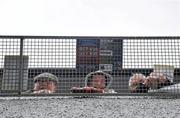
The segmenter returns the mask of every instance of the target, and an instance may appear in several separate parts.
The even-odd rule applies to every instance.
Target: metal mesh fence
[[[178,95],[180,91],[179,77],[180,71],[179,69],[180,65],[180,37],[57,37],[35,36],[0,36],[0,96],[7,95],[82,95],[150,95],[171,94]]]

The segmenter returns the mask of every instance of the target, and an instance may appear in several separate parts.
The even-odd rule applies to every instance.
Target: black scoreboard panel
[[[120,39],[77,39],[77,45],[76,68],[80,70],[89,70],[93,71],[101,69],[101,70],[106,71],[116,71],[122,68],[122,57],[123,41],[122,39],[118,40]]]
[[[99,40],[97,39],[77,39],[77,46],[76,51],[77,49],[76,58],[76,68],[81,71],[89,71],[87,72],[95,71],[99,69]]]

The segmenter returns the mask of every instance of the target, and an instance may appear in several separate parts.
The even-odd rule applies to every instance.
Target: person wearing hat
[[[72,93],[116,93],[113,89],[109,89],[112,83],[113,77],[111,75],[100,70],[94,72],[92,72],[88,74],[85,78],[85,86],[83,87],[72,87],[71,90]]]
[[[33,93],[38,94],[44,93],[46,94],[55,93],[57,89],[58,78],[54,75],[50,73],[44,73],[40,74],[35,77],[34,78],[34,84]]]

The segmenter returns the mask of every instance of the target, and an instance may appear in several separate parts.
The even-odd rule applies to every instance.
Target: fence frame
[[[21,93],[22,89],[22,83],[23,75],[22,77],[23,71],[22,72],[23,66],[22,67],[23,62],[23,43],[25,39],[105,39],[103,40],[110,39],[116,39],[120,40],[127,39],[142,39],[146,40],[151,39],[180,39],[180,36],[122,36],[118,37],[114,36],[25,36],[21,35],[17,36],[9,35],[0,35],[0,40],[3,39],[19,39],[20,41],[20,51],[19,55],[20,57],[19,82],[18,89],[18,93],[0,93],[0,97],[10,96],[14,97],[15,96],[23,97],[22,96],[26,97],[24,96],[87,96],[91,97],[98,96],[150,96],[167,97],[176,97],[180,98],[180,93],[176,94],[178,93],[119,93],[107,94],[109,93],[103,94],[90,93],[92,94],[85,93],[87,94],[81,93],[62,93],[46,94],[34,95],[36,94],[23,94]],[[180,68],[175,68],[179,71],[180,69]],[[123,53],[120,55],[123,56]],[[123,45],[122,46],[123,48]],[[123,62],[123,59],[122,60]]]

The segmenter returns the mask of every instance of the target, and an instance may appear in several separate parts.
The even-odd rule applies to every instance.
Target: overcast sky
[[[67,36],[71,35],[78,36],[175,36],[180,35],[180,0],[0,0],[0,35],[46,35]]]

